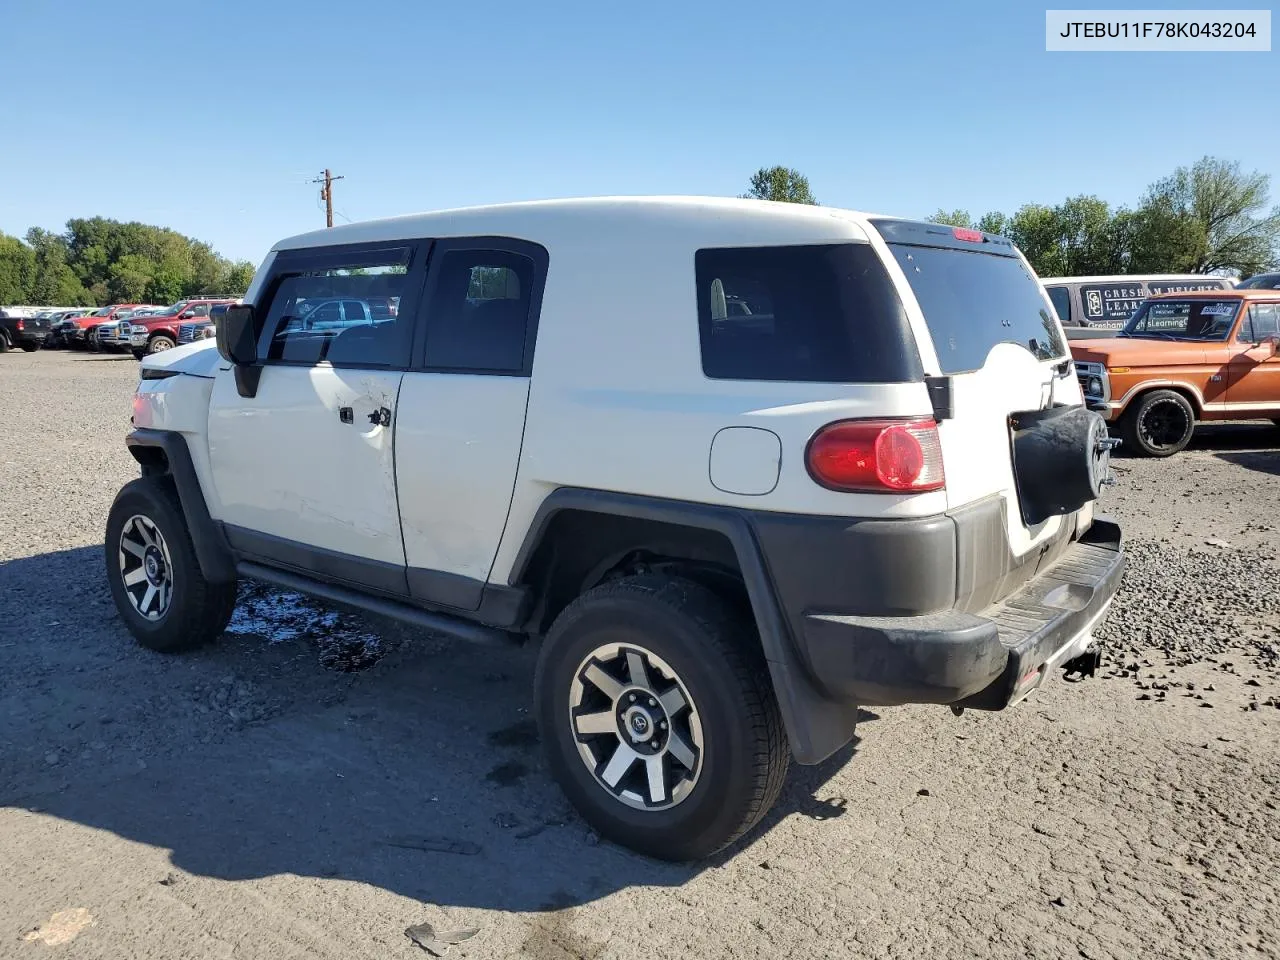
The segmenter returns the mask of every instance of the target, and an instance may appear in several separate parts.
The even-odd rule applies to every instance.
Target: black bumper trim
[[[814,674],[828,695],[877,706],[911,703],[938,703],[998,711],[1019,699],[1041,681],[1038,673],[1101,615],[1119,587],[1125,563],[1116,523],[1098,518],[1086,534],[1013,594],[977,614],[954,610],[912,617],[874,617],[813,613],[804,616],[803,636]]]

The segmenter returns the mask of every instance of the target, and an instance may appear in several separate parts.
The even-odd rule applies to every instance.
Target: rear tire
[[[10,348],[10,344],[4,331],[0,330],[0,354],[6,353]]]
[[[159,335],[154,337],[149,341],[146,353],[152,354],[174,348],[175,344],[173,340],[167,336]]]
[[[40,347],[40,344],[36,343],[24,343],[22,346],[22,350],[29,353],[37,351]]]
[[[123,620],[140,645],[159,652],[178,652],[202,646],[220,635],[229,621],[236,601],[236,583],[214,584],[203,578],[173,481],[165,477],[143,477],[126,484],[118,493],[108,515],[105,546],[106,573],[112,597]]]
[[[702,859],[731,844],[762,820],[781,792],[789,760],[789,747],[754,627],[728,602],[704,586],[683,579],[646,575],[606,583],[583,594],[558,616],[543,645],[534,679],[537,720],[551,771],[577,810],[603,837],[647,855],[675,862]]]
[[[1196,415],[1191,403],[1180,393],[1170,390],[1155,390],[1140,397],[1124,416],[1121,426],[1125,447],[1149,457],[1168,457],[1184,449],[1194,434]]]

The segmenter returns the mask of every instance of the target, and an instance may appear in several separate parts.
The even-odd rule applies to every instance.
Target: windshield
[[[1198,298],[1183,300],[1147,300],[1140,306],[1119,336],[1139,338],[1201,341],[1223,341],[1230,335],[1241,302],[1237,300],[1211,300]]]
[[[164,309],[164,314],[168,315],[181,313],[189,301],[180,301]]]
[[[107,306],[94,311],[91,315],[95,317],[108,316],[111,312],[113,308],[112,306]]]
[[[953,374],[982,369],[992,348],[1001,343],[1012,343],[1027,349],[1039,360],[1060,359],[1066,355],[1065,340],[1040,283],[1018,257],[951,248],[892,243],[888,244],[916,296],[933,339],[942,373]]]
[[[1237,289],[1280,289],[1280,273],[1272,273],[1270,274],[1260,274],[1240,282],[1237,286]]]

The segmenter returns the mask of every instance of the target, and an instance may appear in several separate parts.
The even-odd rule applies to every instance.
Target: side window
[[[510,250],[478,249],[447,249],[432,266],[432,278],[425,310],[428,324],[424,363],[428,369],[462,372],[514,374],[525,372],[526,340],[531,334],[531,309],[536,270],[534,260]]]
[[[906,322],[902,304],[878,256],[868,244],[846,243],[831,245],[700,249],[694,255],[698,323],[703,374],[712,379],[845,383],[852,382],[903,382],[913,379],[920,366],[914,347],[904,334]]]
[[[1266,338],[1280,336],[1280,304],[1255,304],[1250,307],[1245,321],[1241,329],[1240,340],[1250,342],[1260,342]]]
[[[208,317],[210,309],[210,304],[200,304],[191,309],[196,317]]]
[[[1071,306],[1070,289],[1064,286],[1055,286],[1046,288],[1055,311],[1064,327],[1073,325]]]
[[[294,271],[285,261],[264,321],[260,353],[268,362],[311,365],[327,362],[337,366],[407,367],[412,333],[412,316],[401,317],[398,310],[386,307],[390,302],[397,305],[406,293],[412,248],[401,247],[371,252],[336,255],[329,263],[320,255],[306,260]]]

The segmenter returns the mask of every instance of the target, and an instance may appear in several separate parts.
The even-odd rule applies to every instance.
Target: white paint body
[[[230,369],[208,340],[148,358],[143,367],[184,371],[195,376],[143,381],[139,389],[158,408],[153,420],[183,424],[212,515],[221,521],[355,556],[505,584],[539,507],[550,491],[567,486],[788,513],[853,517],[917,517],[937,514],[996,493],[1006,497],[1009,542],[1020,555],[1057,533],[1062,517],[1028,530],[1018,514],[1006,421],[1009,412],[1082,399],[1072,368],[1063,377],[1020,347],[997,346],[981,370],[953,377],[955,417],[940,425],[946,487],[914,495],[835,492],[821,487],[807,474],[803,452],[816,430],[835,420],[868,417],[933,416],[925,383],[867,385],[711,380],[701,372],[693,255],[699,248],[859,242],[874,247],[900,295],[926,375],[941,373],[927,325],[904,275],[866,215],[828,208],[720,199],[650,198],[554,201],[475,208],[336,227],[283,241],[274,250],[402,239],[501,236],[536,242],[550,253],[531,378],[266,366],[257,397],[239,398]],[[367,414],[383,403],[395,411],[392,427],[367,427]],[[245,299],[255,302],[275,252],[262,265]],[[339,423],[339,406],[353,406],[357,428]],[[187,389],[190,378],[210,386]]]

